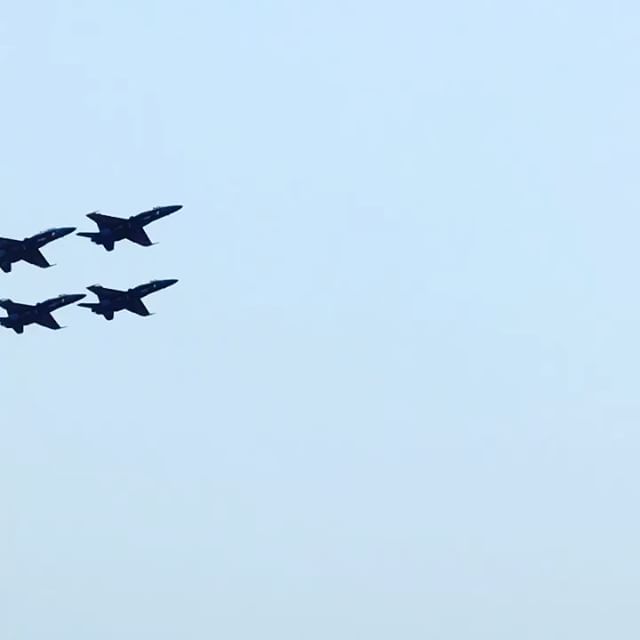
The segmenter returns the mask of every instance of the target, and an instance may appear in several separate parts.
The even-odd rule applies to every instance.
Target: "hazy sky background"
[[[30,303],[95,283],[124,288],[155,278],[179,278],[181,283],[146,299],[153,318],[120,314],[112,324],[73,306],[56,313],[65,331],[28,327],[22,337],[2,329],[0,454],[0,637],[4,640],[250,640],[422,640],[635,639],[639,638],[640,559],[639,224],[640,9],[637,2],[543,1],[377,2],[372,0],[176,2],[41,1],[3,4],[0,11],[1,235],[20,238],[57,224],[95,229],[83,214],[96,209],[124,217],[158,204],[182,203],[184,210],[148,228],[158,246],[147,249],[122,243],[112,255],[74,235],[49,245],[44,254],[59,266],[46,271],[22,264],[0,279],[0,296]]]

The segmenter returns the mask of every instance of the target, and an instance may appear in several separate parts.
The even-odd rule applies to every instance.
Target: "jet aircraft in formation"
[[[55,330],[62,328],[53,317],[52,312],[85,298],[86,294],[72,294],[70,295],[61,295],[55,298],[49,299],[34,305],[23,304],[14,302],[8,299],[0,300],[0,307],[6,311],[8,315],[5,317],[0,317],[0,325],[7,328],[12,329],[19,334],[23,333],[25,326],[32,324],[38,324],[44,327]]]
[[[127,218],[121,218],[102,214],[98,212],[88,213],[87,217],[96,223],[99,230],[95,232],[78,232],[79,236],[90,238],[93,243],[103,246],[108,251],[113,251],[116,242],[126,239],[142,246],[149,246],[153,244],[144,229],[146,225],[181,209],[181,205],[160,206]]]
[[[103,246],[107,251],[113,251],[116,242],[126,239],[145,247],[153,245],[143,227],[158,219],[180,210],[182,205],[156,207],[128,218],[108,216],[95,212],[86,215],[98,225],[98,232],[80,232],[76,235],[90,238],[95,244]],[[111,321],[118,311],[126,310],[141,316],[152,315],[142,301],[143,297],[177,283],[177,279],[154,280],[124,291],[93,285],[87,288],[98,297],[98,302],[78,304]],[[55,311],[85,298],[87,294],[65,294],[33,305],[18,303],[8,299],[0,300],[0,309],[6,310],[7,316],[0,318],[0,326],[14,330],[21,335],[27,325],[36,324],[55,330],[62,328],[51,314]],[[48,230],[22,240],[0,238],[0,269],[6,273],[11,272],[13,263],[24,261],[42,268],[52,267],[40,250],[44,245],[77,231],[75,227],[63,227]]]
[[[147,316],[152,315],[142,301],[143,297],[177,283],[178,279],[168,279],[166,280],[155,280],[124,291],[106,288],[99,285],[93,285],[86,288],[98,297],[98,302],[90,303],[80,303],[79,306],[87,308],[96,314],[101,315],[107,320],[113,320],[115,312],[126,310],[141,316]]]
[[[6,238],[0,238],[0,268],[6,273],[11,272],[13,263],[24,261],[42,268],[47,268],[52,266],[47,260],[40,250],[43,247],[49,243],[72,233],[77,229],[74,227],[63,227],[61,228],[53,228],[22,240],[17,240]]]

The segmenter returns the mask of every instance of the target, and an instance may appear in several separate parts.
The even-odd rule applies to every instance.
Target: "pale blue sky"
[[[158,204],[183,203],[183,211],[150,227],[153,249],[123,245],[110,255],[80,238],[68,237],[45,249],[55,268],[45,271],[24,264],[0,279],[1,296],[28,302],[98,283],[121,288],[154,278],[180,278],[179,285],[148,298],[152,318],[121,315],[111,324],[75,307],[58,312],[65,332],[29,327],[22,337],[2,329],[0,460],[0,637],[4,640],[252,640],[419,640],[638,639],[640,590],[639,517],[640,382],[639,225],[640,8],[636,2],[532,1],[389,2],[356,0],[231,2],[40,1],[8,4],[0,9],[2,236],[21,237],[56,224],[93,228],[83,215],[93,210],[125,216]]]

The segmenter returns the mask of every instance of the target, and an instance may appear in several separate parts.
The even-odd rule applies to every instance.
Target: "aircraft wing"
[[[51,266],[45,257],[39,250],[36,250],[31,252],[24,255],[23,258],[26,262],[42,268],[46,268]]]
[[[53,316],[49,313],[39,315],[36,321],[39,325],[47,328],[56,330],[61,328],[60,326]]]
[[[141,316],[147,316],[151,315],[144,303],[139,299],[131,301],[127,306],[127,309],[131,312]]]
[[[141,228],[132,230],[128,233],[127,238],[131,241],[142,246],[150,246],[153,244],[148,236],[145,231]]]
[[[0,300],[0,307],[6,311],[10,314],[20,314],[26,312],[34,307],[31,305],[16,303],[11,300]]]
[[[118,290],[106,288],[99,285],[93,285],[86,288],[96,295],[101,299],[106,299],[116,297],[125,293],[125,292]]]
[[[4,249],[5,250],[13,248],[18,246],[22,244],[23,243],[21,241],[7,238],[0,238],[0,249]]]
[[[95,212],[87,214],[87,217],[96,223],[100,229],[109,229],[118,226],[124,222],[126,219],[117,217],[105,215]]]

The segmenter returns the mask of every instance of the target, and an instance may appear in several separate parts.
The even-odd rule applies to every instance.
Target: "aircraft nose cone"
[[[157,287],[161,289],[166,288],[173,285],[177,283],[179,281],[176,279],[167,279],[163,280],[157,281]]]
[[[183,208],[183,205],[171,205],[162,207],[161,208],[164,214],[171,214],[178,211]]]
[[[67,296],[67,298],[70,304],[77,302],[85,298],[87,294],[75,294]]]
[[[68,235],[76,231],[76,227],[65,227],[57,229],[57,233],[59,237],[63,237]]]

